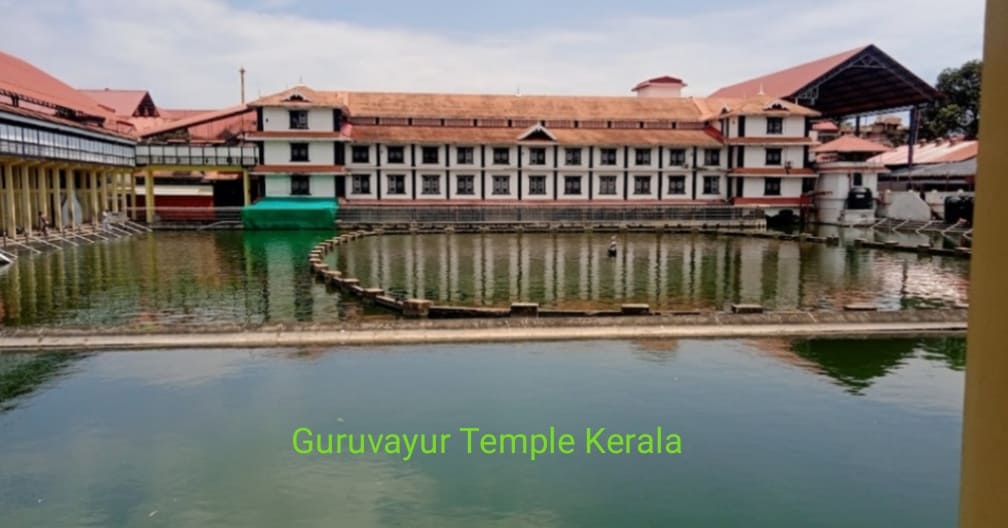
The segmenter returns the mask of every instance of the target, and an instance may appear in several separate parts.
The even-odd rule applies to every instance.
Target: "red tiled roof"
[[[112,112],[103,109],[97,102],[64,83],[32,65],[18,58],[0,51],[0,93],[16,94],[33,103],[66,108],[90,116],[108,118]]]
[[[241,115],[247,113],[252,114],[251,110],[243,104],[238,106],[192,115],[182,119],[171,121],[166,121],[161,124],[138,131],[142,137],[146,137],[174,131],[182,129],[187,129]]]
[[[13,107],[8,105],[0,104],[0,112],[15,114],[64,126],[71,127],[95,133],[108,135],[126,139],[135,140],[132,134],[132,127],[128,127],[128,123],[123,123],[116,121],[117,129],[101,127],[55,116],[47,112],[42,111],[42,107],[34,107],[30,108],[26,106]]]
[[[667,75],[664,76],[648,79],[637,84],[631,91],[636,91],[647,86],[654,84],[679,84],[683,86],[687,86],[681,79]]]
[[[412,142],[441,144],[448,143],[464,143],[511,144],[519,142],[519,138],[526,130],[514,128],[466,127],[386,126],[382,125],[355,125],[351,136],[354,141],[361,142],[408,143]],[[556,144],[583,145],[654,145],[719,146],[718,140],[702,130],[654,129],[584,129],[557,128],[549,130],[556,138]]]
[[[811,150],[816,153],[880,153],[890,151],[890,147],[874,142],[863,139],[853,135],[844,135],[832,141],[816,147]]]
[[[143,101],[145,97],[149,97],[149,93],[144,90],[131,90],[107,89],[80,89],[78,91],[96,101],[101,105],[111,109],[116,116],[132,116]]]
[[[977,157],[979,144],[976,140],[954,142],[945,140],[916,145],[914,151],[914,164],[921,164],[955,162],[971,159]],[[908,165],[908,147],[904,145],[874,157],[868,161],[875,163],[881,163],[885,165]]]
[[[712,94],[711,97],[748,97],[762,92],[775,97],[787,97],[869,47],[867,45],[854,49],[795,66],[790,68],[721,88]]]
[[[255,173],[287,173],[310,174],[324,174],[341,173],[345,172],[344,166],[338,165],[258,165],[250,172]]]
[[[750,136],[745,137],[731,137],[726,140],[727,144],[734,145],[810,145],[816,142],[808,137],[791,137],[769,136],[764,137]]]
[[[812,129],[816,131],[825,132],[837,132],[840,130],[838,126],[834,122],[827,120],[823,121],[820,121],[813,124]]]
[[[282,139],[287,138],[302,139],[319,139],[338,140],[343,139],[347,140],[352,139],[338,131],[320,131],[298,130],[282,130],[280,131],[254,131],[247,133],[245,137],[250,140],[265,139]]]

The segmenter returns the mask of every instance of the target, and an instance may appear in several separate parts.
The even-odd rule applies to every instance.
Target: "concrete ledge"
[[[732,312],[738,314],[762,314],[764,311],[764,306],[757,304],[732,304],[731,307]]]
[[[416,318],[425,318],[429,316],[430,309],[433,305],[432,301],[424,299],[409,299],[403,302],[403,315],[407,317]]]
[[[646,315],[650,314],[650,306],[647,304],[622,304],[619,312],[623,315]]]
[[[432,319],[457,318],[495,318],[508,317],[511,310],[504,308],[471,307],[457,306],[435,306],[430,307],[428,313],[428,317]]]
[[[851,303],[843,306],[843,311],[854,312],[874,312],[879,311],[879,307],[877,305],[866,303]]]
[[[510,316],[515,317],[537,317],[539,314],[539,303],[525,303],[519,302],[517,303],[512,303],[509,312]]]

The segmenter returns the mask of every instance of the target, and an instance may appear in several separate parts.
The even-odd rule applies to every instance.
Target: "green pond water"
[[[483,526],[952,527],[956,521],[965,345],[961,338],[843,341],[623,341],[283,350],[178,350],[49,355],[0,354],[0,523],[4,526],[168,526],[172,527],[377,526]],[[405,463],[400,455],[296,454],[291,434],[301,426],[325,433],[452,433],[443,454],[416,456]],[[466,454],[466,437],[459,429],[469,425],[488,433],[541,433],[552,427],[575,435],[577,451],[568,455]],[[681,437],[680,455],[584,453],[586,428],[604,427],[610,432],[646,434],[660,427]]]
[[[359,278],[365,286],[382,287],[400,297],[425,297],[445,304],[504,306],[515,300],[538,302],[548,307],[605,308],[628,302],[648,303],[657,309],[722,309],[732,302],[761,303],[772,309],[838,309],[851,302],[873,302],[886,309],[945,306],[967,300],[968,260],[771,240],[682,235],[627,234],[618,236],[619,256],[611,260],[605,255],[609,234],[457,235],[389,235],[358,240],[329,255],[329,263]],[[0,321],[3,325],[142,326],[224,323],[247,325],[295,322],[330,322],[365,316],[389,316],[379,308],[365,308],[311,280],[306,257],[314,243],[334,235],[330,232],[162,232],[20,258],[14,265],[0,269]],[[865,235],[862,231],[841,232],[848,239]],[[888,239],[895,235],[879,233],[872,236]]]

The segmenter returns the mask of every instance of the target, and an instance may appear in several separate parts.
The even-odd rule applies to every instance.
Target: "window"
[[[565,176],[564,181],[564,195],[581,195],[581,176]]]
[[[565,148],[565,165],[581,165],[582,161],[582,150],[579,148]]]
[[[504,175],[494,175],[492,178],[492,195],[510,195],[510,176]],[[495,158],[496,156],[496,149],[495,150]]]
[[[309,161],[309,149],[307,143],[291,143],[290,146],[291,152],[290,157],[290,161],[295,162],[305,162]]]
[[[457,147],[457,164],[474,164],[474,147]]]
[[[509,148],[498,148],[493,148],[493,163],[500,165],[505,165],[509,163]]]
[[[636,148],[635,151],[635,165],[651,165],[651,149]]]
[[[405,159],[404,146],[389,146],[387,152],[388,163],[393,164],[400,164],[404,163]]]
[[[334,148],[334,163],[337,165],[345,165],[345,149],[344,144],[340,142],[336,142]]]
[[[686,165],[686,153],[685,149],[669,149],[669,166],[682,166]]]
[[[856,187],[860,187],[863,186],[863,178],[862,173],[854,173],[853,176],[852,181],[852,185]]]
[[[682,195],[686,194],[685,183],[685,176],[679,175],[670,175],[668,178],[668,195]]]
[[[617,177],[609,175],[611,176],[600,176],[599,181],[599,195],[617,195],[616,185]]]
[[[422,175],[422,181],[421,194],[426,195],[436,195],[440,194],[440,175]]]
[[[308,110],[289,110],[289,121],[290,129],[305,130],[309,129],[308,122]]]
[[[422,147],[422,163],[427,164],[435,164],[439,163],[439,147],[428,147]]]
[[[816,178],[802,178],[802,193],[814,192],[816,188],[816,182],[817,184]]]
[[[474,175],[457,175],[456,180],[456,193],[459,195],[474,195]]]
[[[540,175],[533,175],[529,177],[529,184],[528,195],[547,195],[546,186],[546,176]]]
[[[290,195],[310,195],[310,176],[302,174],[292,174],[290,177]]]
[[[764,196],[780,196],[781,192],[781,178],[777,177],[769,177],[764,179]]]
[[[651,176],[634,176],[634,195],[649,195],[651,192]]]
[[[719,186],[720,178],[719,176],[703,176],[703,194],[720,194]]]
[[[369,163],[369,158],[370,148],[367,146],[352,146],[352,163]]]
[[[779,117],[767,117],[766,124],[767,122],[767,128],[766,130],[767,134],[771,134],[778,135],[783,133],[783,118]]]
[[[617,165],[617,153],[616,149],[612,148],[601,148],[600,151],[600,165]]]
[[[765,164],[769,166],[772,165],[776,166],[781,165],[782,157],[782,149],[778,148],[766,148],[766,159]]]
[[[529,151],[529,165],[546,165],[546,152],[544,148],[531,148]]]
[[[705,149],[704,158],[704,166],[720,166],[720,149]]]
[[[406,194],[405,183],[405,175],[401,174],[389,174],[387,182],[388,184],[387,194],[392,195],[401,195]]]
[[[354,174],[352,177],[352,194],[370,194],[370,174]]]

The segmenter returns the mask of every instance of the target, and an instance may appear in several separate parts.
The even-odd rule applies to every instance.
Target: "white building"
[[[260,165],[252,172],[262,178],[264,195],[328,197],[354,203],[396,204],[437,203],[512,203],[735,204],[767,207],[770,213],[799,207],[803,190],[814,188],[816,178],[810,164],[810,120],[817,112],[763,95],[744,99],[682,97],[680,79],[661,77],[637,85],[637,97],[544,96],[323,92],[301,86],[251,102],[258,112],[258,130],[245,138],[260,143]]]
[[[878,183],[878,174],[887,170],[882,163],[869,159],[880,153],[891,150],[886,146],[850,135],[846,135],[812,149],[817,157],[818,183],[816,189],[816,200],[817,220],[821,223],[847,225],[861,225],[874,223],[876,216],[876,203]]]

